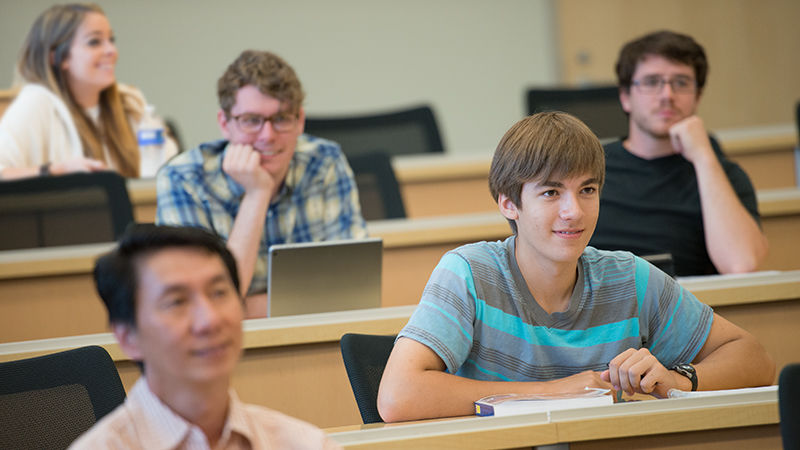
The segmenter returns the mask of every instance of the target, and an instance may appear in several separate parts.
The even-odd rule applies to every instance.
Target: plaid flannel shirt
[[[248,294],[264,293],[267,287],[267,256],[269,247],[274,244],[367,237],[366,224],[361,214],[358,194],[352,171],[337,143],[303,134],[299,137],[284,184],[269,206],[259,246],[259,254]],[[244,188],[222,171],[222,162],[228,141],[221,140],[202,144],[197,148],[177,156],[160,170],[157,177],[157,207],[156,224],[198,226],[214,231],[224,239],[228,239],[244,193]]]

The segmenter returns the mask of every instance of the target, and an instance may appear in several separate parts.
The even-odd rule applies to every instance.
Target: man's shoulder
[[[509,241],[514,238],[511,237],[503,241],[482,241],[463,245],[447,253],[457,255],[468,263],[474,262],[489,261],[501,262],[508,256],[510,250],[513,249],[513,244]]]
[[[631,261],[635,257],[631,252],[619,250],[618,251],[604,250],[598,249],[588,245],[584,250],[582,257],[594,264],[614,263],[627,262]]]
[[[498,282],[513,272],[511,268],[513,256],[513,236],[503,241],[483,241],[464,245],[449,251],[443,256],[437,265],[437,271],[443,270],[453,274],[463,279],[473,279],[482,283],[484,282],[493,283]]]
[[[581,259],[585,272],[589,275],[601,280],[608,277],[612,273],[616,273],[619,275],[627,274],[633,276],[636,264],[637,258],[634,254],[628,251],[618,250],[614,251],[597,249],[591,246],[587,246],[582,254]]]
[[[307,134],[302,134],[298,139],[295,153],[299,156],[308,159],[318,158],[329,159],[339,159],[344,157],[343,153],[339,144],[333,141]]]
[[[627,167],[638,162],[638,158],[632,158],[630,153],[624,148],[622,139],[608,142],[603,145],[604,155],[605,155],[607,172],[610,171],[615,171],[620,172],[618,169]],[[618,176],[626,175],[626,171],[621,171]],[[606,182],[609,182],[608,173],[606,177]]]
[[[610,154],[613,155],[620,154],[625,151],[624,148],[622,139],[617,139],[619,140],[614,140],[603,144],[603,149],[607,156]]]
[[[221,160],[220,155],[223,151],[228,141],[222,140],[218,140],[204,143],[195,148],[178,154],[169,160],[162,168],[158,175],[181,176],[193,176],[215,174],[221,171]]]
[[[715,153],[724,171],[731,182],[739,181],[743,179],[748,181],[746,182],[751,185],[750,179],[745,170],[735,161],[727,157],[727,156],[720,146],[715,148]]]

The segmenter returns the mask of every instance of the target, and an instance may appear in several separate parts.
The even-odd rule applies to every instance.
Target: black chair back
[[[63,449],[124,401],[125,391],[113,361],[102,347],[90,346],[23,360],[0,363],[0,449]]]
[[[800,363],[786,365],[781,371],[779,378],[779,403],[780,425],[783,444],[784,449],[800,449]]]
[[[541,89],[529,89],[526,95],[529,114],[547,111],[562,111],[574,115],[584,122],[600,139],[615,139],[628,135],[628,118],[621,106],[619,99],[619,91],[617,86],[601,86],[585,88]]]
[[[382,114],[342,117],[306,117],[305,133],[337,142],[346,156],[350,157],[372,152],[378,149],[391,155],[443,152],[444,148],[433,111],[428,105],[409,109]]]
[[[396,336],[392,335],[387,336],[356,334],[345,334],[341,339],[340,343],[343,359],[348,376],[362,419],[365,424],[383,421],[378,412],[377,405],[378,390],[385,366],[393,347]]]
[[[800,149],[800,101],[798,101],[796,105],[796,109],[795,113],[797,129],[798,133],[798,139],[799,144],[798,145],[798,149]],[[798,183],[800,183],[800,179],[798,179]],[[797,169],[800,170],[800,168]]]
[[[117,173],[109,172],[79,173],[57,176],[36,177],[0,182],[0,250],[71,245],[114,241],[122,234],[128,225],[134,222],[132,205],[129,198],[125,179]]]
[[[365,220],[376,220],[400,218],[405,218],[406,214],[400,189],[396,179],[389,155],[382,152],[375,152],[350,157],[348,161],[353,171],[358,190],[362,214]]]

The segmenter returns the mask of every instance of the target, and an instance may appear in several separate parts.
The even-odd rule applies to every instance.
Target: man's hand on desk
[[[564,378],[548,381],[547,384],[552,388],[551,392],[562,393],[581,393],[585,391],[585,388],[612,389],[612,385],[609,381],[602,378],[601,372],[588,370]]]
[[[609,382],[615,390],[621,390],[630,395],[637,393],[649,394],[661,398],[666,398],[670,389],[691,390],[691,380],[663,366],[645,347],[641,349],[629,349],[620,354],[609,362],[609,369],[601,373],[602,379]]]

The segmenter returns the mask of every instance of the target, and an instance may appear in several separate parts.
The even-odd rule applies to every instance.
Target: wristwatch
[[[47,176],[51,176],[51,171],[50,169],[51,163],[49,162],[42,164],[39,169],[39,175],[44,177]]]
[[[696,371],[694,367],[690,364],[679,364],[670,368],[670,369],[690,379],[692,387],[691,386],[691,391],[697,391],[698,381]]]

